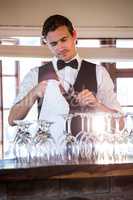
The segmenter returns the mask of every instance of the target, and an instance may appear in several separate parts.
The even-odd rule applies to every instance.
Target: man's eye
[[[61,41],[63,42],[67,41],[67,38],[62,38]]]
[[[57,42],[53,42],[52,41],[51,46],[56,46],[57,44]]]

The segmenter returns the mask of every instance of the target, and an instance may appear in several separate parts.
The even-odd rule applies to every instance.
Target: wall
[[[38,26],[42,25],[44,19],[48,17],[49,15],[57,13],[62,14],[67,16],[74,22],[75,26],[82,27],[110,27],[117,27],[115,26],[124,27],[133,27],[133,14],[132,10],[133,6],[133,1],[131,0],[74,0],[20,0],[0,0],[0,26]]]

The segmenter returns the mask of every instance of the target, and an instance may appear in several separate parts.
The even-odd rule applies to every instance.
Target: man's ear
[[[74,29],[73,33],[73,37],[76,41],[77,39],[77,33]]]
[[[41,46],[42,45],[46,45],[46,40],[45,40],[43,35],[40,39]]]
[[[74,29],[73,34],[73,39],[75,40],[75,44],[77,44],[77,33]]]

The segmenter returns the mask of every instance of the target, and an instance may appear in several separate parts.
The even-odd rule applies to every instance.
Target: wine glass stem
[[[73,118],[68,118],[67,123],[67,128],[68,130],[67,129],[68,134],[71,134],[71,119]]]
[[[116,131],[118,134],[119,130],[119,118],[116,118]]]
[[[81,131],[84,132],[84,115],[82,113],[81,118]]]

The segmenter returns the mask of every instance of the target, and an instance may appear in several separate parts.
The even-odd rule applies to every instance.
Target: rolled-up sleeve
[[[32,88],[36,86],[38,82],[38,68],[34,68],[30,70],[25,76],[21,84],[20,85],[19,91],[13,103],[14,106],[16,104],[24,98]]]
[[[120,104],[117,99],[116,93],[114,91],[114,85],[112,80],[109,74],[106,69],[102,66],[98,66],[98,64],[96,68],[97,84],[97,90],[98,88],[97,94],[97,98],[105,105],[110,108],[119,111],[117,112],[122,112],[122,110]]]

